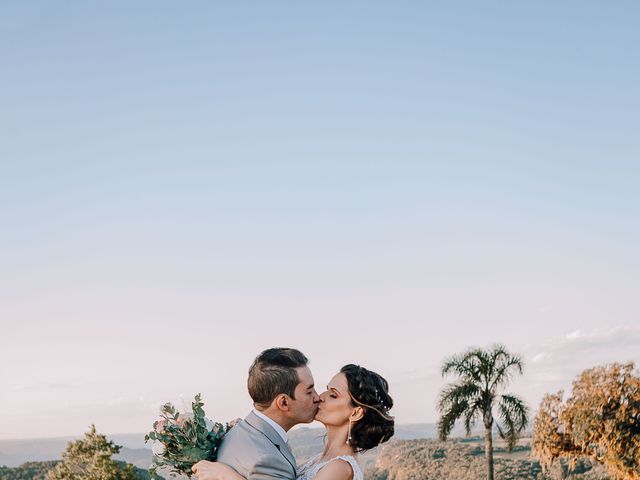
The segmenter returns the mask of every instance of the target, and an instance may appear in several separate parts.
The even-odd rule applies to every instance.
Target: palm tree
[[[500,436],[506,440],[509,451],[515,446],[519,435],[527,426],[529,414],[529,409],[523,400],[512,394],[499,394],[498,391],[508,384],[514,373],[523,374],[523,362],[521,358],[508,352],[504,346],[496,345],[488,350],[473,348],[464,353],[452,356],[444,361],[441,371],[443,377],[452,374],[457,377],[456,381],[445,386],[440,394],[438,406],[441,415],[438,422],[438,431],[440,439],[444,441],[451,432],[457,420],[463,419],[467,436],[478,419],[482,418],[485,430],[485,451],[487,480],[494,480],[492,431],[494,424],[494,407],[499,420],[496,424]]]

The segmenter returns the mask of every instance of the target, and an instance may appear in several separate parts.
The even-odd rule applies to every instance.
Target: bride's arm
[[[200,461],[193,466],[192,469],[197,480],[245,480],[243,476],[242,476],[230,467],[222,463],[205,461]]]
[[[313,480],[353,480],[353,470],[351,466],[348,462],[340,460],[334,460],[329,463],[320,469]]]

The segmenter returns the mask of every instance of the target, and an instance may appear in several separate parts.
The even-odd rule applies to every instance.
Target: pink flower
[[[231,428],[238,424],[242,419],[241,418],[237,418],[233,420],[232,419],[229,423],[228,421],[229,428]]]
[[[183,427],[185,423],[193,419],[193,414],[187,413],[180,413],[178,418],[176,422],[180,427]]]
[[[163,433],[166,426],[167,422],[165,419],[162,419],[154,423],[154,430],[158,433]]]

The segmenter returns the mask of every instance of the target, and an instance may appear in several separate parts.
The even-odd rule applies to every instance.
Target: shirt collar
[[[266,422],[278,433],[285,443],[288,441],[288,435],[286,431],[276,422],[261,412],[254,408],[253,411],[257,416]]]

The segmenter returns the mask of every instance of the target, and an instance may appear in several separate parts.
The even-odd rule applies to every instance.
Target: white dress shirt
[[[275,431],[281,436],[285,443],[288,441],[288,436],[286,431],[276,422],[256,409],[253,409],[253,411],[258,417],[262,419],[275,429]]]

